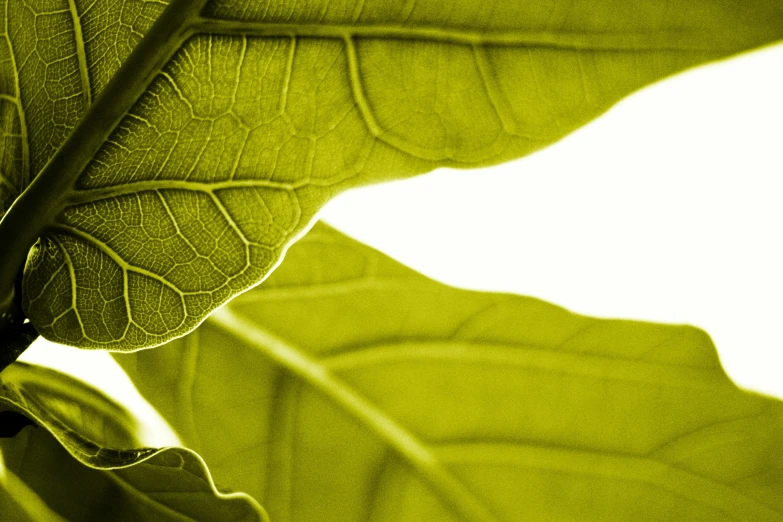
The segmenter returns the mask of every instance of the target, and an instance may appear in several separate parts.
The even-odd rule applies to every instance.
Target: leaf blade
[[[215,313],[192,334],[157,350],[114,355],[147,398],[154,403],[187,443],[208,458],[217,476],[263,501],[272,517],[293,520],[641,520],[676,511],[689,520],[781,519],[783,512],[778,493],[783,470],[779,453],[783,407],[776,401],[738,390],[725,376],[709,338],[697,328],[586,318],[531,298],[463,291],[433,282],[326,227],[318,225],[289,251],[287,259],[268,281]],[[175,393],[183,360],[195,366],[186,395]]]
[[[522,156],[551,143],[605,111],[620,98],[646,84],[692,66],[779,39],[783,11],[775,1],[718,4],[705,0],[667,11],[638,2],[629,7],[609,1],[554,6],[550,16],[522,2],[502,3],[485,12],[464,1],[445,14],[428,4],[401,11],[399,6],[369,5],[360,12],[315,1],[296,7],[285,17],[261,1],[240,9],[226,2],[208,2],[202,12],[191,2],[185,15],[170,6],[164,23],[149,31],[153,37],[172,41],[150,50],[143,40],[118,73],[129,81],[116,83],[95,102],[112,117],[86,116],[43,173],[46,178],[67,180],[43,238],[32,252],[25,275],[25,309],[43,335],[53,340],[86,347],[127,350],[156,345],[193,329],[214,308],[263,279],[276,266],[288,245],[308,228],[316,212],[333,194],[357,185],[419,174],[442,166],[463,167],[487,165]],[[89,275],[89,263],[104,265],[115,274],[103,279]],[[57,273],[69,256],[76,265],[71,274]],[[323,18],[313,19],[312,9],[323,10]]]

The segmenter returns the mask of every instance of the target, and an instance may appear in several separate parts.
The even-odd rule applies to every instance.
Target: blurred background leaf
[[[459,290],[434,282],[320,223],[288,253],[285,261],[265,283],[218,310],[193,333],[158,349],[113,355],[189,446],[204,456],[219,481],[252,495],[265,505],[274,521],[478,520],[783,520],[783,403],[738,389],[724,374],[708,335],[694,327],[587,318],[532,298]]]

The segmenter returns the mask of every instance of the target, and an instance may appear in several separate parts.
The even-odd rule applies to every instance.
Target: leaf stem
[[[0,334],[4,335],[11,321],[3,319],[10,314],[14,303],[14,283],[26,260],[30,249],[67,205],[68,196],[74,189],[78,178],[117,125],[147,88],[155,76],[180,46],[192,33],[192,28],[207,0],[172,0],[122,65],[104,90],[93,103],[68,137],[37,176],[14,203],[0,222],[0,243],[4,251],[0,258]]]

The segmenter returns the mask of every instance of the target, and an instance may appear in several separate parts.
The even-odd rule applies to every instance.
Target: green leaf
[[[529,297],[459,290],[434,282],[323,225],[318,225],[288,252],[286,260],[266,282],[213,313],[196,331],[159,349],[113,355],[188,445],[205,457],[218,480],[249,493],[265,505],[273,521],[405,521],[705,520],[783,521],[783,403],[740,390],[725,376],[708,335],[693,327],[588,318]]]
[[[256,502],[244,494],[226,494],[218,491],[202,459],[192,450],[176,447],[158,449],[149,447],[140,439],[139,423],[129,412],[101,393],[76,379],[47,368],[16,362],[0,373],[0,409],[9,408],[24,414],[43,427],[25,427],[16,437],[0,439],[0,450],[5,466],[0,484],[4,501],[0,506],[0,520],[57,520],[47,509],[68,520],[174,520],[191,519],[223,521],[230,520],[257,521],[266,520],[266,514]]]
[[[28,485],[7,468],[2,460],[2,452],[0,452],[0,515],[5,520],[10,520],[18,522],[30,522],[43,521],[60,522],[64,520],[45,503],[37,493],[30,489]]]
[[[35,8],[24,3],[8,12],[4,71],[19,87],[2,98],[7,113],[5,128],[16,129],[28,118],[27,142],[12,131],[7,158],[39,175],[0,226],[0,242],[8,238],[17,245],[0,265],[0,282],[26,259],[28,247],[41,235],[27,262],[23,288],[24,309],[39,332],[49,339],[77,346],[126,350],[159,344],[189,331],[219,305],[263,279],[276,266],[287,246],[307,229],[318,209],[334,194],[354,186],[422,173],[441,166],[468,167],[492,164],[522,156],[549,144],[600,114],[628,93],[680,70],[783,38],[783,5],[778,0],[596,1],[397,2],[176,0],[159,16],[160,3],[98,0],[93,8],[71,0],[67,9],[40,15],[36,32],[24,31]],[[160,17],[109,81],[109,77],[154,15]],[[7,183],[17,194],[25,183],[8,177]],[[110,20],[113,32],[106,37],[100,20]],[[64,86],[44,81],[56,71]],[[42,62],[28,62],[34,48]],[[30,224],[30,211],[42,211]]]
[[[125,521],[172,521],[193,520],[221,522],[228,521],[262,521],[267,520],[260,507],[245,495],[220,493],[216,490],[203,461],[193,452],[183,448],[168,448],[131,467],[107,471],[90,468],[75,460],[50,433],[40,428],[27,428],[14,439],[0,439],[0,449],[5,457],[7,467],[5,480],[0,480],[0,497],[6,497],[0,505],[0,520],[31,520],[45,522],[60,520],[93,522],[98,520]],[[28,518],[20,518],[24,512]]]
[[[130,465],[143,460],[154,454],[157,450],[147,446],[141,438],[140,422],[126,409],[87,384],[51,369],[16,361],[0,374],[0,405],[4,405],[27,416],[50,431],[75,458],[86,465],[98,468],[111,468]]]
[[[84,0],[1,0],[0,45],[0,70],[3,80],[0,84],[0,145],[2,152],[0,159],[0,217],[45,166],[116,72],[119,67],[162,11],[166,2],[135,0],[89,2]]]

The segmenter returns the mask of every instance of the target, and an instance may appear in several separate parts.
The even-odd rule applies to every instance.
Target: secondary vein
[[[296,189],[305,183],[294,184],[264,180],[252,180],[228,180],[209,182],[182,180],[145,180],[98,188],[73,190],[68,195],[68,205],[73,205],[98,201],[104,199],[136,194],[146,191],[175,190],[197,191],[212,194],[220,190],[242,188],[266,188],[278,190],[289,191]]]
[[[21,187],[16,187],[21,191],[30,183],[32,176],[30,169],[30,159],[28,135],[26,119],[24,108],[22,102],[19,73],[13,44],[11,40],[10,31],[8,26],[10,18],[8,11],[9,1],[5,5],[4,21],[5,23],[5,36],[8,43],[9,55],[12,68],[14,72],[13,79],[15,104],[16,104],[20,127],[20,133],[22,137],[22,183]]]
[[[92,104],[91,92],[91,88],[83,35],[81,25],[81,21],[74,0],[68,0],[69,11],[72,19],[76,49],[84,102],[84,108],[86,109]]]
[[[535,47],[588,50],[625,51],[717,51],[724,45],[727,50],[734,49],[730,41],[715,38],[713,34],[704,31],[682,32],[667,31],[630,33],[601,33],[512,30],[508,31],[467,29],[463,28],[445,28],[433,26],[408,26],[389,24],[291,24],[224,20],[201,18],[190,27],[192,33],[263,36],[270,37],[317,37],[347,40],[355,38],[434,41],[467,45],[481,45]]]

